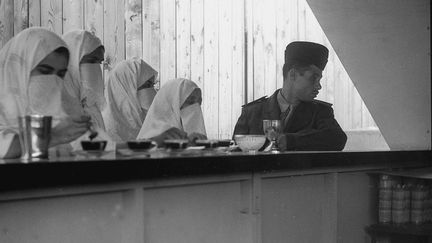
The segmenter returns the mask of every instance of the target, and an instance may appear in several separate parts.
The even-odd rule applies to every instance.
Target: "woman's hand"
[[[158,146],[162,146],[165,139],[187,139],[187,133],[177,128],[173,127],[172,127],[159,135],[149,139],[157,142],[158,144]]]
[[[161,134],[160,136],[164,137],[164,139],[183,139],[187,138],[187,133],[177,128],[173,127],[169,129]]]
[[[194,144],[196,140],[205,140],[207,139],[206,135],[205,135],[198,133],[193,133],[189,135],[188,136],[189,143],[190,142]]]
[[[81,115],[83,116],[72,117],[68,117],[61,119],[59,123],[54,127],[52,128],[50,146],[56,146],[56,145],[68,143],[78,138],[88,130],[91,124],[90,121],[90,116]]]

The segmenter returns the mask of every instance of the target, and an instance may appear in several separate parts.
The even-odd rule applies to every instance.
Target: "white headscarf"
[[[181,118],[181,107],[194,90],[199,88],[193,81],[185,79],[175,79],[165,83],[158,92],[148,112],[143,125],[136,139],[149,138],[157,136],[171,128],[174,127],[184,131]],[[193,129],[199,133],[206,135],[205,127],[203,122]],[[199,120],[203,121],[202,116],[202,112]]]
[[[28,94],[28,89],[31,71],[47,56],[55,50],[61,47],[67,48],[66,43],[56,34],[44,28],[36,27],[32,27],[22,31],[6,43],[6,44],[0,51],[0,144],[0,157],[3,157],[9,147],[13,137],[17,132],[17,117],[31,113]]]
[[[68,67],[68,72],[65,78],[65,90],[67,94],[66,96],[72,99],[67,103],[71,104],[67,108],[68,113],[76,114],[82,112],[79,106],[83,107],[86,112],[91,118],[93,123],[98,127],[105,130],[105,127],[101,113],[102,108],[104,101],[104,96],[100,97],[93,95],[89,88],[89,85],[81,80],[80,69],[80,60],[86,55],[92,52],[102,45],[101,40],[96,36],[90,32],[85,30],[74,30],[63,35],[63,38],[69,47],[70,53],[70,61]]]
[[[107,106],[103,112],[103,116],[107,132],[116,142],[124,142],[136,139],[145,118],[145,115],[141,108],[141,105],[137,97],[137,89],[141,86],[148,80],[158,74],[155,70],[141,59],[136,58],[128,60],[125,60],[117,64],[115,68],[111,71],[105,86],[105,97],[107,102]]]
[[[84,80],[81,80],[80,63],[81,59],[86,55],[91,53],[99,47],[102,46],[101,40],[89,31],[83,30],[74,30],[63,35],[63,38],[69,47],[70,53],[70,61],[68,67],[68,72],[65,78],[65,97],[69,99],[67,111],[72,114],[79,115],[84,112],[91,117],[91,121],[95,126],[92,127],[99,133],[95,140],[107,140],[108,142],[105,150],[111,150],[115,149],[115,144],[110,137],[105,131],[105,127],[101,111],[104,101],[104,96],[95,96],[90,87]],[[84,140],[89,140],[89,132],[88,132],[71,143],[74,150],[82,150],[80,142]]]

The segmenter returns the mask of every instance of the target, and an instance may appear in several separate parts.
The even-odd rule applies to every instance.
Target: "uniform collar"
[[[297,115],[291,115],[287,121],[285,125],[284,131],[286,132],[290,130],[290,128],[295,127],[299,124],[311,121],[313,114],[313,110],[308,108],[312,102],[304,102],[300,101],[299,103],[292,106],[291,109],[291,113],[295,113]],[[263,119],[271,119],[276,120],[280,119],[281,109],[278,100],[278,95],[281,89],[279,89],[274,92],[274,94],[268,98],[264,107]]]
[[[280,89],[279,89],[276,96],[277,96],[277,100],[279,107],[281,111],[281,112],[285,112],[289,107],[292,110],[294,106],[298,105],[298,103],[296,104],[289,103],[282,94],[282,90]]]
[[[264,119],[270,119],[275,120],[279,119],[281,112],[277,99],[277,95],[279,91],[279,89],[278,88],[267,100],[264,109]]]

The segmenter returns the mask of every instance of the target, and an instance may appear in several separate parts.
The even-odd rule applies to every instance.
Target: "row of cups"
[[[48,158],[48,147],[51,135],[52,116],[32,115],[28,115],[26,116],[18,117],[20,144],[21,144],[22,158],[26,159],[35,158]],[[242,151],[257,151],[265,145],[266,135],[234,135],[234,141]],[[222,147],[226,147],[234,145],[233,141],[228,139],[229,140],[199,140],[195,141],[195,146],[203,146],[207,148]],[[129,148],[134,150],[139,149],[148,149],[156,146],[156,142],[149,140],[138,140],[134,141],[129,141],[127,144]],[[103,151],[107,145],[107,141],[82,141],[81,144],[84,150]],[[165,140],[164,143],[165,147],[175,149],[181,149],[186,148],[189,144],[188,140],[171,139],[173,140]]]
[[[266,139],[264,135],[235,135],[234,138],[235,143],[237,144],[242,151],[256,151],[260,149],[264,144]],[[226,147],[233,146],[234,142],[229,139],[224,140],[198,140],[194,141],[194,146],[201,146],[207,148]],[[145,140],[141,140],[129,141],[127,143],[128,148],[132,150],[147,150],[157,146],[155,141],[143,139]],[[164,147],[171,149],[183,149],[187,148],[190,144],[189,140],[183,139],[170,139],[164,141]],[[107,143],[106,141],[82,141],[81,143],[84,150],[103,151]]]

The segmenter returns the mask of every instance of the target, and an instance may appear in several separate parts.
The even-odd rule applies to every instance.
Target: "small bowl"
[[[257,151],[262,148],[265,143],[266,139],[265,135],[236,135],[235,134],[234,139],[236,143],[240,148],[241,150],[246,152],[253,151]]]
[[[157,144],[155,141],[149,140],[135,140],[133,141],[128,141],[127,144],[129,148],[129,149],[134,150],[145,150],[150,149],[158,145]]]
[[[214,148],[218,147],[218,141],[216,140],[196,140],[195,143],[196,146],[204,146],[206,148]]]
[[[184,139],[167,139],[169,140],[164,140],[164,144],[166,148],[175,149],[185,149],[187,146],[189,142],[188,140]]]
[[[228,147],[234,144],[234,142],[230,139],[225,139],[223,140],[219,140],[218,142],[218,146],[221,147]]]
[[[107,144],[107,141],[105,140],[99,140],[97,141],[81,141],[81,143],[83,150],[88,151],[104,151]]]

